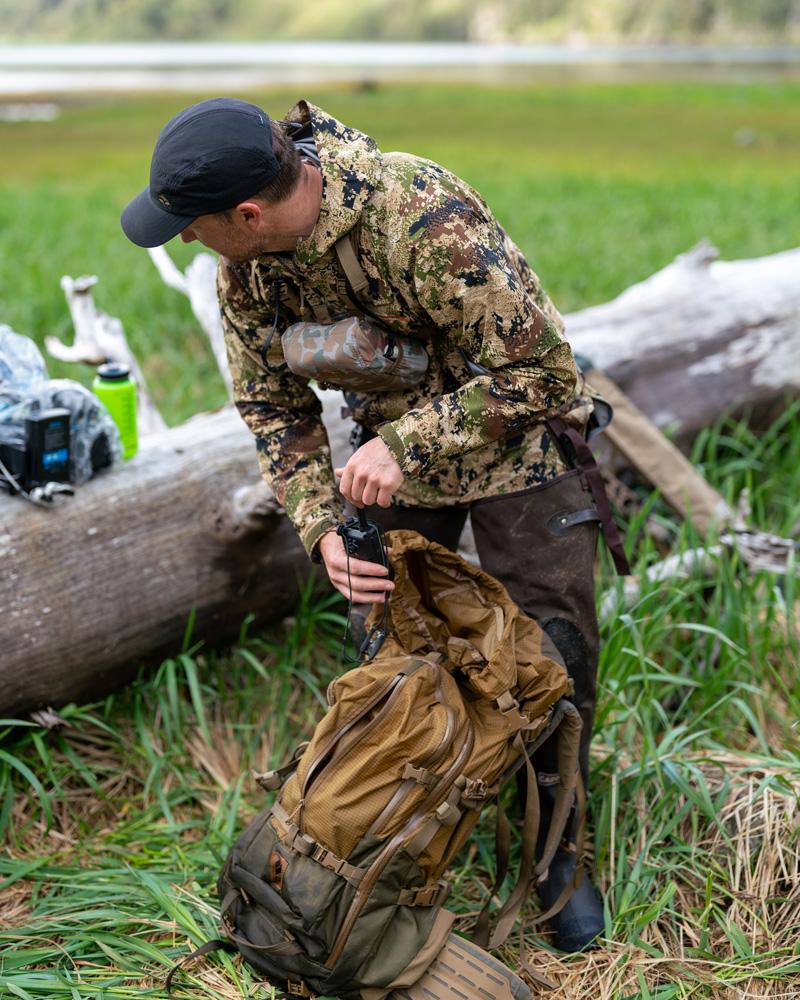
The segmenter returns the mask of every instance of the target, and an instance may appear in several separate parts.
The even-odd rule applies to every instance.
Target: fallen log
[[[750,407],[769,408],[800,388],[800,248],[755,259],[732,261],[718,261],[718,250],[705,240],[648,278],[632,286],[611,301],[565,315],[567,336],[574,350],[590,360],[594,368],[602,369],[659,428],[671,427],[683,443],[726,412],[738,412]],[[150,254],[164,281],[188,296],[197,319],[208,336],[224,378],[228,379],[214,284],[215,259],[208,253],[198,253],[184,274],[176,269],[162,247]]]
[[[628,289],[613,300],[566,316],[567,335],[573,349],[604,371],[658,427],[673,427],[682,443],[725,413],[740,413],[750,409],[768,410],[800,389],[800,248],[752,260],[718,261],[718,250],[704,241],[655,274]]]
[[[193,638],[217,644],[236,635],[244,618],[252,613],[262,622],[288,614],[296,604],[299,580],[306,580],[311,566],[292,528],[266,486],[258,480],[254,441],[236,412],[228,408],[144,439],[138,456],[79,487],[74,498],[60,500],[46,511],[0,492],[0,716],[19,715],[38,707],[94,697],[129,680],[141,662],[155,662],[179,649],[191,614],[195,616]]]
[[[37,510],[0,494],[0,650],[0,713],[11,714],[99,694],[128,679],[141,661],[154,661],[178,648],[191,612],[196,614],[195,636],[217,642],[235,634],[246,614],[255,613],[263,620],[283,616],[295,604],[298,575],[305,577],[311,567],[290,525],[258,478],[253,440],[235,412],[228,409],[144,438],[137,458],[81,487],[76,497],[51,510]],[[605,369],[656,423],[694,431],[733,406],[774,400],[800,384],[800,249],[755,261],[715,262],[713,250],[701,246],[607,304],[567,316],[567,331],[574,348]],[[79,358],[127,350],[119,323],[92,310],[90,288],[65,286],[82,341],[71,350]],[[170,275],[164,259],[158,265],[171,285],[189,296],[222,365],[217,314],[210,306],[212,267],[204,264]],[[339,394],[322,393],[326,422],[337,461],[347,452],[348,426],[338,415]],[[785,562],[786,540],[750,535],[750,546],[761,560],[779,566]],[[741,543],[744,526],[739,524],[734,538]],[[69,350],[49,342],[51,352]],[[733,544],[733,533],[720,542]]]

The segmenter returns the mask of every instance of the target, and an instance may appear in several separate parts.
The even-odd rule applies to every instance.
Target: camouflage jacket
[[[302,100],[288,114],[287,121],[311,121],[324,181],[321,209],[314,231],[291,253],[264,254],[242,265],[220,260],[218,290],[236,405],[255,436],[262,473],[290,517],[307,551],[341,519],[342,500],[335,483],[319,400],[306,380],[290,372],[284,360],[279,333],[295,321],[329,322],[368,311],[391,330],[422,339],[431,357],[426,378],[411,390],[345,394],[356,421],[379,432],[406,476],[395,500],[406,505],[440,506],[469,503],[481,497],[530,488],[565,471],[541,420],[558,409],[580,412],[583,402],[576,395],[577,372],[560,317],[517,247],[506,235],[481,197],[459,178],[431,161],[399,152],[382,153],[372,139]],[[349,232],[370,286],[353,299],[333,246],[337,240]],[[276,332],[266,356],[261,353],[276,316],[275,301],[279,302]],[[489,371],[474,376],[466,358]]]

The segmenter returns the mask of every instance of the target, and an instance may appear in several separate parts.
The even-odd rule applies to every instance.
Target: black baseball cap
[[[261,190],[279,172],[279,164],[273,152],[272,133],[268,114],[255,105],[233,98],[214,98],[193,105],[172,118],[159,134],[152,157],[149,186],[128,205],[121,216],[121,225],[127,237],[140,247],[160,246],[177,235],[199,216],[229,209]]]

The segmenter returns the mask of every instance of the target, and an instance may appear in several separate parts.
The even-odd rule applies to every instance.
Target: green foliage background
[[[0,0],[0,37],[33,40],[204,40],[357,39],[368,40],[549,42],[578,40],[655,42],[678,41],[755,44],[761,42],[784,43],[800,40],[800,16],[796,0],[648,0],[497,0],[406,0],[402,5],[389,0],[362,0],[358,5],[342,0],[317,0],[303,5],[291,0],[181,0],[55,0]]]
[[[536,966],[563,986],[558,995],[613,1000],[800,996],[800,830],[797,823],[800,626],[796,577],[748,573],[734,554],[715,556],[712,579],[694,572],[665,584],[646,582],[634,607],[618,607],[604,622],[590,807],[596,873],[606,897],[606,945],[592,955],[565,959],[528,936]],[[47,733],[25,720],[0,720],[0,993],[28,1000],[161,997],[165,969],[217,932],[214,883],[224,851],[264,801],[247,772],[277,764],[313,729],[328,680],[337,672],[342,603],[307,587],[295,615],[264,635],[243,634],[233,647],[217,653],[185,641],[156,671],[93,705],[63,708],[67,726]],[[374,135],[385,148],[408,149],[441,161],[478,186],[525,252],[564,312],[606,300],[707,236],[731,259],[774,253],[798,245],[800,110],[799,84],[473,87],[409,85],[376,88],[306,88],[306,97]],[[225,401],[222,384],[186,300],[163,286],[145,253],[127,243],[117,225],[120,209],[145,185],[152,142],[164,121],[193,97],[71,98],[57,122],[0,125],[0,319],[41,342],[48,332],[71,340],[71,326],[59,284],[61,274],[96,273],[98,305],[122,320],[162,410],[172,423]],[[755,525],[789,536],[800,522],[800,404],[788,400],[785,412],[766,432],[724,419],[697,439],[692,459],[731,503],[749,488]],[[664,554],[642,528],[646,513],[666,531],[672,552],[687,552],[702,541],[654,498],[643,495],[644,510],[627,525],[626,541],[638,577]],[[180,981],[187,993],[223,1000],[271,994],[246,968],[224,957],[194,965]],[[482,903],[493,855],[489,821],[452,871],[453,905],[466,920]],[[246,95],[280,116],[299,95],[272,90]],[[620,591],[603,555],[598,590]],[[92,373],[49,362],[51,374],[90,379]],[[184,266],[197,249],[176,244],[169,251]]]
[[[373,135],[384,149],[409,150],[444,163],[479,189],[525,252],[563,313],[608,299],[650,274],[706,236],[729,258],[756,256],[796,246],[800,193],[791,165],[800,163],[800,83],[749,85],[672,84],[485,87],[402,85],[372,88],[311,86],[301,94]],[[145,252],[127,243],[117,221],[127,201],[146,185],[153,142],[162,123],[195,98],[187,95],[67,100],[59,119],[51,123],[0,123],[0,299],[3,321],[42,343],[45,333],[71,338],[71,326],[59,284],[62,275],[98,274],[96,299],[101,308],[121,318],[167,421],[175,422],[225,401],[210,353],[186,301],[163,285]],[[246,95],[280,118],[292,106],[299,92],[272,90]],[[173,241],[168,249],[184,265],[198,250]],[[90,374],[50,361],[51,374],[89,379]]]

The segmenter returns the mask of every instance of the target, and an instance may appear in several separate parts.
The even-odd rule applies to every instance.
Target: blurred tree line
[[[127,0],[0,0],[0,37],[4,40],[49,41],[176,40],[239,41],[360,39],[369,40],[520,42],[697,42],[745,44],[800,42],[800,0],[557,0],[406,0],[401,5],[392,0],[315,0],[303,4],[289,0]]]

